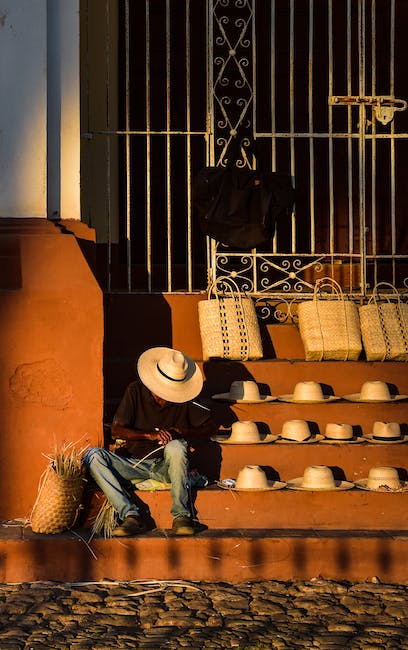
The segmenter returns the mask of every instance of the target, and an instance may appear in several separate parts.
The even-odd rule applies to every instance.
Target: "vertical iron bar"
[[[315,177],[314,154],[314,139],[312,135],[314,131],[313,106],[313,52],[314,30],[314,0],[309,0],[309,16],[308,21],[309,25],[308,46],[308,114],[309,142],[309,156],[310,190],[310,239],[311,253],[314,254],[316,245],[315,220]]]
[[[151,80],[150,71],[150,0],[146,0],[145,25],[145,89],[146,97],[145,102],[146,138],[146,242],[147,272],[148,292],[151,293],[152,289],[152,234],[151,211],[151,138],[150,132],[151,128],[150,104],[151,100],[151,89],[150,84]]]
[[[207,100],[207,121],[206,125],[207,137],[207,165],[215,165],[215,142],[214,99],[214,29],[213,20],[214,22],[214,13],[213,0],[207,0]],[[216,279],[216,242],[212,239],[206,236],[207,252],[207,259],[210,263],[208,269],[207,278],[208,284]]]
[[[276,58],[275,54],[276,50],[276,0],[271,0],[271,29],[270,33],[271,41],[271,94],[270,99],[271,121],[271,131],[272,135],[271,142],[271,167],[272,171],[276,171],[276,135],[275,137],[276,129]],[[275,231],[273,239],[272,246],[273,253],[277,253],[277,234]]]
[[[107,186],[106,190],[107,212],[107,269],[108,273],[107,282],[107,291],[111,292],[112,272],[112,252],[111,229],[111,137],[108,133],[106,137],[107,154],[106,167],[106,182]],[[109,0],[106,0],[105,7],[105,23],[106,27],[105,40],[105,54],[106,76],[105,91],[106,113],[106,125],[107,131],[111,131],[110,110],[110,21]]]
[[[190,76],[191,72],[190,65],[191,50],[190,35],[190,0],[186,0],[186,13],[185,20],[186,42],[186,51],[185,55],[186,61],[186,120],[187,140],[186,145],[187,167],[187,257],[187,277],[188,291],[192,292],[192,219],[191,186],[191,125],[190,102],[191,98],[190,85]]]
[[[256,106],[257,89],[256,82],[256,64],[257,60],[256,53],[256,0],[251,0],[251,12],[252,27],[251,31],[252,43],[252,136],[255,140],[256,134],[257,117]],[[253,283],[254,291],[258,291],[258,270],[257,265],[256,250],[252,249],[251,254],[254,254],[252,259],[253,263],[252,267],[253,273]],[[251,161],[251,168],[254,168],[254,158],[256,168],[256,159],[252,154]]]
[[[171,36],[170,31],[171,27],[170,18],[170,0],[166,0],[166,132],[166,162],[167,184],[167,291],[172,292],[172,251],[171,247],[172,239],[171,235],[172,221],[171,196],[171,138],[170,134],[171,126]]]
[[[361,261],[360,268],[360,290],[363,295],[366,291],[366,266],[367,262],[366,255],[366,233],[365,210],[365,121],[366,119],[364,103],[360,103],[359,108],[359,213],[360,235],[360,257]],[[365,0],[359,0],[358,9],[358,21],[359,53],[359,96],[365,96],[365,70],[366,54],[365,50],[366,46],[365,39],[366,20],[365,5]]]
[[[395,256],[397,252],[396,247],[396,182],[395,137],[395,123],[392,119],[390,126],[390,132],[391,136],[390,143],[390,176],[391,174],[390,185],[391,196],[390,198],[391,220],[391,243],[392,265],[392,282],[395,286],[396,280],[396,258]],[[396,15],[395,0],[391,0],[390,7],[390,96],[395,97],[395,19]]]
[[[295,140],[293,134],[295,131],[294,110],[295,98],[294,70],[294,64],[295,60],[294,47],[295,42],[294,33],[294,0],[290,0],[290,102],[289,106],[290,114],[290,130],[291,134],[290,141],[290,152],[291,174],[293,183],[294,185],[295,173]],[[291,252],[296,253],[296,217],[294,209],[292,212],[291,225],[291,235],[292,239],[291,244]]]
[[[130,63],[129,59],[130,43],[129,7],[129,0],[126,0],[125,5],[125,108],[126,134],[125,138],[126,146],[126,216],[127,260],[127,286],[129,293],[132,289],[131,274],[131,241],[130,218],[130,137],[129,133],[130,127]]]
[[[335,246],[334,235],[334,182],[333,159],[333,123],[332,106],[328,105],[328,150],[329,184],[329,243],[330,255],[333,255]],[[328,90],[329,96],[333,96],[333,11],[332,0],[328,0]]]
[[[377,254],[376,213],[376,120],[374,116],[374,112],[372,109],[372,122],[371,157],[371,171],[372,175],[371,192],[371,238],[372,254],[374,266],[374,285],[378,282]],[[372,0],[371,3],[371,95],[376,97],[376,0]]]
[[[349,232],[348,251],[350,255],[354,253],[354,216],[353,193],[353,141],[352,137],[353,129],[353,106],[347,106],[347,150],[348,172],[348,224]],[[352,96],[352,72],[351,68],[352,56],[352,28],[351,5],[351,0],[347,0],[347,59],[346,63],[347,69],[347,94]],[[350,287],[353,287],[353,264],[352,257],[349,258],[349,271]]]

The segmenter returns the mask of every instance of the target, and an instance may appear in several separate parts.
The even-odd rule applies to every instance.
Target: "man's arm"
[[[153,432],[149,431],[141,431],[143,430],[129,428],[125,423],[118,420],[114,420],[111,429],[111,436],[114,440],[118,438],[126,441],[147,440],[156,441],[160,444],[166,445],[173,438],[170,432],[162,429],[158,429]]]

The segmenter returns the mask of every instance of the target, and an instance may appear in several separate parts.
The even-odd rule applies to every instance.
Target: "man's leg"
[[[179,535],[190,535],[194,534],[194,529],[191,517],[191,512],[189,500],[190,493],[188,483],[188,468],[187,445],[185,441],[177,440],[173,440],[164,446],[164,460],[158,463],[154,468],[154,473],[152,477],[166,482],[170,481],[172,501],[171,513],[173,516],[173,531]]]
[[[149,463],[144,462],[138,463],[137,459],[131,459],[123,458],[113,453],[101,448],[90,448],[84,455],[83,463],[96,483],[102,490],[118,514],[119,518],[123,520],[128,516],[139,516],[139,512],[137,506],[129,499],[124,491],[123,486],[125,482],[136,478],[145,479],[150,477]]]

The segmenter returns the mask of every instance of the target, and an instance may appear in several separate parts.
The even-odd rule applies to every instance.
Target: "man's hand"
[[[158,440],[160,444],[164,446],[173,439],[171,432],[167,430],[161,429],[159,429],[153,433],[149,434],[149,439],[154,440]]]

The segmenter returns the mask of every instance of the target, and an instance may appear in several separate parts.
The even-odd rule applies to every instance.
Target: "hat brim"
[[[319,442],[323,439],[323,435],[321,434],[317,434],[313,436],[312,436],[306,440],[302,440],[298,441],[296,440],[282,439],[280,436],[279,438],[276,442],[276,444],[307,444]]]
[[[350,489],[354,487],[354,483],[346,481],[341,481],[335,480],[335,487],[329,488],[317,488],[303,487],[303,477],[298,477],[287,482],[287,488],[294,490],[309,491],[317,491],[321,492],[326,491],[342,491]]]
[[[250,493],[259,492],[277,490],[282,489],[286,487],[286,482],[277,481],[273,481],[267,480],[267,486],[260,488],[238,488],[229,486],[222,483],[222,481],[218,481],[216,484],[223,489],[230,490],[238,492],[252,492]]]
[[[236,403],[262,403],[274,401],[278,398],[277,397],[268,395],[260,395],[260,398],[256,400],[236,399],[231,397],[229,392],[227,393],[216,394],[212,396],[212,399],[216,400],[229,402]]]
[[[356,437],[357,438],[345,439],[334,439],[330,438],[330,439],[324,436],[322,440],[322,443],[327,444],[353,444],[362,443],[366,442],[366,438],[362,436]]]
[[[217,436],[211,437],[212,441],[222,444],[237,445],[242,445],[265,444],[269,444],[275,442],[278,438],[278,436],[274,434],[267,434],[261,439],[257,441],[241,441],[231,440],[230,438],[226,438],[222,436]]]
[[[143,384],[153,393],[164,400],[175,403],[182,403],[193,399],[201,392],[203,384],[203,379],[201,371],[197,364],[189,357],[184,354],[186,360],[188,365],[186,376],[183,381],[176,381],[168,379],[161,374],[158,369],[158,364],[165,354],[168,354],[170,348],[162,347],[156,347],[147,350],[140,355],[137,364],[137,368],[139,376]]]
[[[342,399],[353,402],[370,403],[384,403],[400,401],[408,399],[408,395],[393,395],[388,399],[361,399],[360,397],[361,393],[356,393],[354,394],[346,395],[342,397]]]
[[[373,434],[366,434],[368,435],[364,436],[364,440],[371,444],[402,444],[408,441],[408,435],[404,435],[399,438],[398,440],[394,440],[388,439],[385,438],[381,440],[377,438],[377,439],[373,437]]]
[[[287,395],[282,395],[277,397],[277,400],[285,402],[295,403],[302,404],[310,404],[323,403],[335,401],[341,399],[341,397],[324,395],[322,399],[304,400],[294,399],[292,393]]]
[[[355,481],[355,485],[357,488],[369,491],[384,493],[393,493],[404,492],[408,491],[408,481],[401,481],[401,486],[395,489],[391,488],[383,489],[378,488],[376,489],[367,487],[368,478],[363,478],[365,479],[360,479]]]

